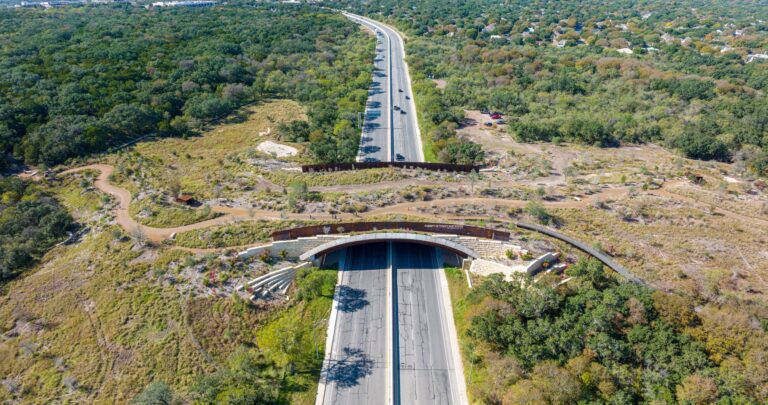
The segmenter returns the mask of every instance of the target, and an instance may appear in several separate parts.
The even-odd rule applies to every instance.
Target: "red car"
[[[491,113],[491,118],[494,119],[501,119],[502,117],[502,115],[498,113],[493,113],[492,115]]]

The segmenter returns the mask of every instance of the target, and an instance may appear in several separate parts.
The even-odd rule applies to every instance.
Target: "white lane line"
[[[455,387],[458,394],[458,398],[459,404],[468,405],[467,389],[462,360],[460,352],[457,332],[456,330],[447,278],[442,264],[438,263],[437,267],[440,287],[439,293],[442,303],[442,309],[445,331],[445,335],[447,338],[446,343],[450,342],[451,362],[453,366],[454,377],[456,381]]]
[[[399,396],[395,395],[396,387],[400,384],[397,380],[399,377],[399,362],[395,361],[395,350],[394,345],[399,343],[394,342],[394,334],[393,325],[396,319],[393,313],[394,306],[393,302],[397,299],[397,293],[392,287],[396,279],[395,270],[393,259],[393,251],[392,242],[387,242],[388,253],[387,258],[387,283],[386,296],[387,300],[386,311],[386,320],[387,358],[386,363],[387,367],[386,372],[386,404],[391,405],[395,405],[399,404]]]
[[[327,386],[322,370],[330,366],[333,353],[333,344],[336,332],[336,326],[338,315],[338,304],[340,301],[339,293],[341,289],[337,288],[343,284],[343,276],[346,263],[346,254],[342,254],[339,260],[339,268],[337,278],[337,287],[335,291],[332,303],[332,307],[327,330],[325,350],[323,365],[321,369],[321,374],[318,386],[318,390],[315,403],[317,405],[323,405],[325,401]]]
[[[424,161],[424,155],[420,129],[418,125],[417,115],[412,88],[408,65],[405,58],[405,46],[401,35],[397,31],[396,29],[390,26],[373,20],[367,19],[375,25],[378,24],[380,29],[389,37],[389,35],[386,31],[391,31],[398,39],[400,47],[400,51],[403,68],[403,73],[409,94],[410,94],[409,109],[414,113],[409,117],[412,123],[412,127],[416,136],[415,136],[418,148],[418,157],[419,161]]]
[[[388,61],[388,81],[389,95],[388,99],[389,123],[388,150],[388,161],[394,161],[393,146],[394,139],[393,110],[393,100],[394,98],[392,88],[392,42],[389,30],[397,36],[400,46],[401,59],[405,67],[406,65],[405,74],[407,87],[411,96],[410,107],[413,112],[413,119],[415,120],[415,106],[413,103],[413,94],[405,60],[404,48],[402,38],[397,32],[387,25],[369,18],[350,13],[343,12],[343,14],[354,21],[364,24],[366,22],[382,32],[387,37]],[[420,137],[420,131],[417,124],[417,121],[412,121],[416,123],[414,126],[419,147],[420,162],[424,160]]]

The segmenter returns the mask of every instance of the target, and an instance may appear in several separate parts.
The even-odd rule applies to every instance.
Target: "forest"
[[[42,191],[33,183],[10,177],[5,179],[0,179],[0,284],[9,279],[16,276],[23,270],[35,263],[47,250],[62,239],[67,229],[71,227],[73,220],[69,214],[54,198]]]
[[[698,307],[693,299],[648,288],[637,284],[620,282],[595,259],[583,259],[566,270],[572,281],[556,288],[543,279],[535,283],[521,276],[508,283],[495,275],[473,290],[460,306],[466,306],[471,322],[468,332],[470,339],[470,362],[486,370],[490,380],[469,390],[484,403],[646,403],[732,404],[761,403],[768,399],[768,369],[764,360],[768,354],[765,325],[756,325],[763,316],[743,310],[737,315],[728,315],[734,304]]]
[[[0,10],[0,123],[0,170],[7,169],[13,161],[49,167],[80,156],[106,151],[145,136],[190,136],[209,122],[225,116],[241,106],[272,98],[290,98],[306,104],[310,118],[307,137],[315,160],[322,162],[346,161],[355,157],[359,136],[356,126],[356,113],[363,110],[372,71],[373,41],[360,31],[359,27],[337,14],[306,7],[271,5],[199,10],[183,9],[147,9],[127,6],[77,8]]]
[[[658,1],[631,2],[577,1],[556,2],[515,0],[501,3],[484,0],[458,1],[425,1],[412,4],[385,0],[367,2],[337,1],[333,4],[392,22],[408,35],[409,66],[414,70],[415,89],[425,120],[429,140],[439,151],[443,139],[450,139],[463,118],[462,109],[488,109],[506,112],[509,132],[521,141],[570,142],[604,147],[651,142],[672,148],[689,158],[735,162],[753,175],[768,175],[768,71],[765,61],[750,61],[750,56],[768,50],[768,9],[753,2],[688,0],[674,3]],[[446,88],[438,89],[432,79],[444,80]]]

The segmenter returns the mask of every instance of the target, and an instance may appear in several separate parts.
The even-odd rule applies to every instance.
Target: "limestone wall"
[[[263,251],[268,251],[271,256],[279,257],[284,250],[288,258],[297,258],[309,250],[331,241],[342,238],[348,237],[348,235],[318,235],[320,236],[300,238],[292,240],[280,241],[275,241],[264,245],[253,247],[239,253],[240,257],[246,258],[260,255]],[[443,239],[460,244],[470,249],[475,252],[482,258],[492,259],[504,257],[507,250],[511,250],[519,255],[528,252],[520,246],[501,241],[454,235],[435,234],[430,236]]]

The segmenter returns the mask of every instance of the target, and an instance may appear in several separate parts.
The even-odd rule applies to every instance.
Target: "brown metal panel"
[[[308,237],[327,234],[338,234],[368,232],[387,230],[399,230],[426,233],[451,234],[497,240],[506,241],[510,240],[510,232],[461,224],[391,221],[379,221],[377,222],[361,222],[333,223],[300,227],[274,232],[271,236],[274,241],[295,239],[301,237]]]
[[[403,168],[410,169],[417,168],[434,171],[465,172],[477,172],[481,169],[479,165],[466,165],[442,163],[424,162],[357,162],[353,163],[340,163],[322,164],[302,165],[302,172],[315,172],[336,171],[361,170],[379,168]]]

